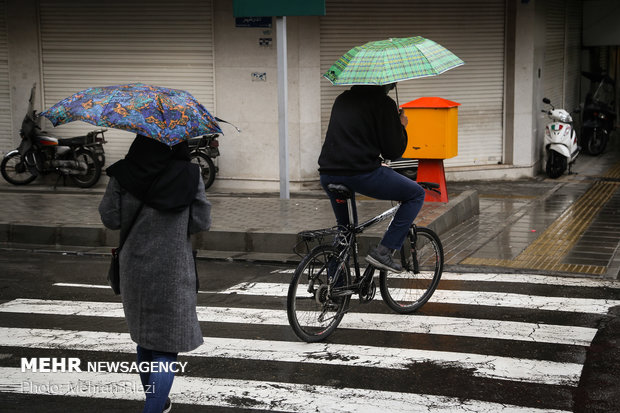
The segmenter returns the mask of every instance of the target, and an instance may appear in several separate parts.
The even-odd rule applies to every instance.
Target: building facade
[[[436,77],[401,82],[397,87],[400,104],[424,96],[436,96],[459,102],[459,156],[446,161],[448,179],[511,178],[534,175],[541,169],[543,119],[541,97],[548,96],[557,107],[576,108],[581,98],[580,72],[583,68],[582,27],[583,2],[579,0],[384,0],[326,0],[326,16],[287,17],[288,69],[289,155],[291,190],[300,190],[318,181],[317,162],[333,100],[345,88],[333,86],[320,75],[349,48],[372,40],[418,35],[435,40],[462,58],[467,64]],[[219,172],[215,187],[237,190],[275,190],[279,187],[276,34],[266,18],[253,21],[234,19],[232,0],[112,0],[104,2],[91,0],[0,0],[0,151],[5,152],[17,146],[19,129],[32,83],[38,83],[37,109],[41,111],[75,92],[88,87],[138,82],[188,90],[215,115],[240,127],[240,134],[226,124],[220,143]],[[105,147],[109,164],[124,155],[134,135],[110,129]],[[47,130],[62,136],[74,136],[94,128],[81,122]]]

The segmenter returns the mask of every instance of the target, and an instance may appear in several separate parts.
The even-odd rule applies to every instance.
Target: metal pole
[[[286,16],[277,16],[276,20],[277,54],[278,101],[279,140],[279,161],[280,183],[280,199],[290,199],[289,180],[288,143],[288,115],[287,111],[288,105],[287,74],[287,47],[286,24]]]

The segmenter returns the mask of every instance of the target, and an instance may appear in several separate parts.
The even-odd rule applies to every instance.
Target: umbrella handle
[[[215,119],[216,121],[228,124],[232,126],[236,129],[238,133],[241,133],[241,131],[238,127],[231,123],[227,121],[217,117],[215,117]]]
[[[397,88],[397,83],[395,83],[395,88],[394,86],[396,97],[397,108],[400,108],[399,103],[398,93]]]

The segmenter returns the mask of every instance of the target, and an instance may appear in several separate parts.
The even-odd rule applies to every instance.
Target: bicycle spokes
[[[440,278],[443,267],[443,251],[439,239],[434,232],[426,228],[417,228],[409,244],[409,250],[405,250],[404,262],[410,261],[410,264],[405,266],[406,270],[401,273],[394,273],[385,271],[381,271],[381,291],[385,302],[394,310],[401,313],[411,313],[426,303],[436,288]]]
[[[287,300],[287,311],[289,322],[298,336],[305,341],[320,341],[335,329],[344,314],[342,309],[346,308],[350,297],[332,298],[328,277],[330,273],[330,265],[337,269],[336,280],[340,277],[344,280],[344,285],[348,285],[349,279],[348,267],[342,265],[338,262],[335,248],[328,246],[319,246],[312,251],[299,265],[290,284]]]

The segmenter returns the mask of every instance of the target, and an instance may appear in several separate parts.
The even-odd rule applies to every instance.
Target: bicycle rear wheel
[[[297,336],[304,341],[309,342],[321,341],[330,335],[336,328],[344,316],[344,311],[348,306],[350,295],[342,296],[335,299],[329,298],[328,279],[328,269],[331,276],[338,268],[347,286],[350,281],[350,271],[348,266],[338,262],[338,252],[334,246],[320,245],[312,250],[302,261],[297,268],[290,283],[287,299],[287,312],[289,323]]]
[[[443,270],[443,250],[440,239],[432,230],[422,227],[417,227],[414,232],[413,226],[408,237],[409,242],[405,241],[404,247],[399,254],[405,253],[405,260],[401,257],[405,271],[398,273],[389,272],[382,270],[380,274],[380,288],[383,299],[388,306],[395,311],[402,314],[408,314],[414,312],[428,301],[437,287]]]

